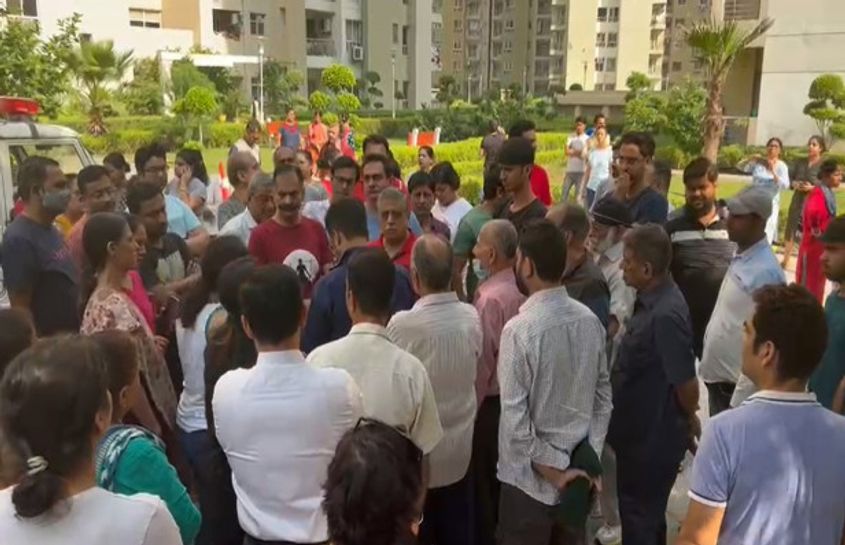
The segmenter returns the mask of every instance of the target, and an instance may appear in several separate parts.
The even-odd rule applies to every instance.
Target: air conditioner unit
[[[332,20],[327,18],[322,20],[321,24],[321,28],[323,32],[327,33],[331,33],[332,31]]]
[[[361,46],[352,46],[352,54],[351,56],[353,61],[363,61],[364,57],[364,48]]]

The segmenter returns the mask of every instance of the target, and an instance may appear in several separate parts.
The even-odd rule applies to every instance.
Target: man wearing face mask
[[[352,326],[346,302],[346,282],[348,265],[352,257],[368,246],[367,218],[363,203],[354,198],[344,197],[333,202],[326,213],[325,220],[330,245],[336,264],[328,274],[316,284],[301,341],[302,350],[307,354],[318,347],[343,337],[348,334]],[[400,310],[408,310],[413,306],[415,299],[409,275],[400,267],[395,267],[396,273],[391,306],[391,315]]]
[[[491,545],[495,544],[494,533],[498,517],[499,482],[496,477],[498,430],[501,407],[497,377],[497,364],[501,334],[506,323],[519,312],[519,308],[525,301],[525,297],[517,287],[513,268],[517,249],[518,237],[516,230],[508,220],[490,220],[481,229],[473,254],[488,279],[479,285],[476,295],[475,306],[481,321],[483,338],[476,382],[476,393],[479,407],[473,437],[473,460],[470,466],[474,469],[476,494],[476,545]]]
[[[71,190],[58,162],[47,158],[34,156],[26,159],[18,168],[18,192],[24,203],[24,210],[8,227],[3,236],[2,268],[12,307],[25,309],[32,314],[35,329],[39,337],[63,333],[77,333],[80,325],[79,275],[65,241],[53,224],[55,218],[64,212],[71,198]]]

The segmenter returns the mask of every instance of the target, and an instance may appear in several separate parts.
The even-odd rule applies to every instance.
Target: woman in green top
[[[144,428],[120,424],[142,392],[136,340],[125,332],[110,330],[92,335],[106,355],[109,366],[109,389],[113,404],[112,425],[97,445],[96,460],[96,472],[97,482],[100,487],[119,494],[130,495],[142,492],[156,495],[164,502],[179,528],[183,544],[192,545],[200,528],[200,514],[166,456],[164,446],[160,439]]]

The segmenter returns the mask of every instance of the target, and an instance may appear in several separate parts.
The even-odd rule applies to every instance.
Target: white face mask
[[[481,282],[485,280],[489,277],[489,272],[482,267],[480,260],[476,259],[473,259],[472,262],[473,271],[477,279]]]

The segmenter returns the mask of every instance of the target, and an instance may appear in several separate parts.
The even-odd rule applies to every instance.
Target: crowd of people
[[[837,217],[834,190],[842,181],[842,166],[824,156],[824,141],[812,138],[809,158],[791,172],[780,159],[781,141],[769,141],[767,156],[748,163],[753,183],[728,199],[719,199],[718,166],[701,157],[683,169],[684,205],[672,211],[667,198],[672,170],[655,159],[655,139],[645,132],[625,133],[613,145],[601,115],[589,130],[580,117],[567,143],[563,201],[553,204],[548,172],[535,162],[536,128],[529,120],[516,123],[504,135],[493,122],[481,145],[484,168],[481,200],[475,207],[460,195],[461,175],[429,146],[419,149],[419,169],[405,181],[385,137],[369,135],[357,160],[348,123],[330,132],[316,115],[305,139],[290,112],[266,175],[261,168],[260,124],[251,121],[229,154],[227,172],[233,194],[217,206],[201,153],[179,150],[171,177],[165,148],[149,145],[135,152],[134,168],[116,152],[70,177],[51,159],[32,155],[16,171],[21,207],[2,237],[2,266],[12,308],[0,310],[0,540],[5,544],[265,545],[269,544],[428,545],[666,544],[666,507],[686,452],[694,453],[689,510],[676,543],[684,545],[809,543],[827,545],[844,543],[845,363],[845,216]],[[787,222],[787,239],[800,240],[798,284],[789,285],[772,245],[780,188],[797,191]],[[703,430],[698,416],[700,383],[706,387],[710,420]],[[601,526],[594,536],[586,523],[599,517]],[[834,286],[823,309],[826,279]]]

